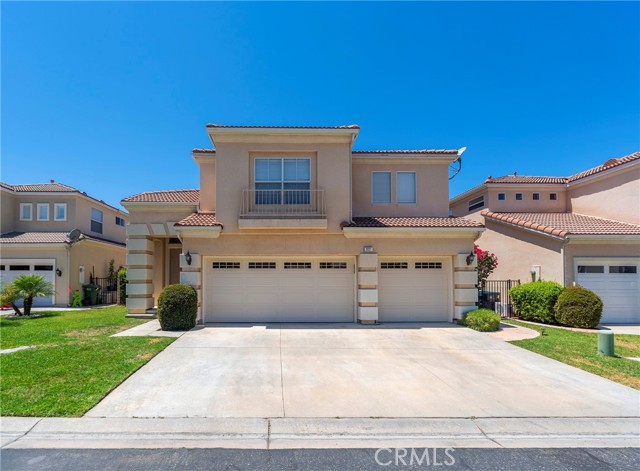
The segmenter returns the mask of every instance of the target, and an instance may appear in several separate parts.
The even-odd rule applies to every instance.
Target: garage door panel
[[[595,292],[603,301],[602,323],[640,323],[640,279],[637,268],[640,264],[640,260],[634,258],[622,259],[581,259],[577,258],[575,279],[577,284]],[[617,273],[622,265],[628,273]],[[597,270],[604,273],[591,273]]]
[[[55,282],[55,259],[5,259],[1,261],[4,269],[0,271],[0,285],[3,286],[10,283],[20,276],[25,275],[35,275],[44,277],[44,279],[54,285],[54,290],[56,289]],[[33,307],[53,306],[55,302],[55,296],[49,297],[38,297],[33,300]]]
[[[275,269],[250,269],[250,264],[259,264],[261,259],[232,259],[241,267],[233,270],[233,275],[228,274],[229,270],[216,270],[211,268],[217,263],[206,262],[204,294],[205,304],[205,322],[353,322],[354,296],[354,274],[346,270],[319,270],[320,260],[307,258],[279,260],[269,259],[269,263],[275,263]],[[351,260],[346,264],[353,266]]]
[[[450,296],[450,265],[446,260],[425,258],[406,259],[398,258],[381,258],[379,266],[379,321],[390,322],[445,322],[450,320],[449,300]],[[440,268],[415,268],[422,266],[436,266],[437,263]]]

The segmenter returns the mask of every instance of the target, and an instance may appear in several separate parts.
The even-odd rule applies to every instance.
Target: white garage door
[[[2,259],[0,266],[0,284],[3,286],[10,283],[18,277],[22,275],[36,275],[43,276],[45,280],[53,284],[55,289],[55,259]],[[55,302],[55,296],[49,297],[40,297],[34,299],[33,306],[52,306]]]
[[[381,258],[379,262],[378,298],[379,314],[379,320],[383,322],[446,322],[451,320],[450,260],[446,259],[420,258]]]
[[[634,258],[617,258],[615,259],[575,259],[575,280],[577,284],[593,291],[601,297],[604,306],[601,323],[640,323],[640,259]]]
[[[275,258],[205,258],[204,297],[204,322],[354,322],[354,260],[349,258]]]

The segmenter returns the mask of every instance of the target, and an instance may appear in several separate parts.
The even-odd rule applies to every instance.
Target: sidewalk
[[[0,435],[2,448],[213,448],[261,449],[327,448],[429,447],[434,448],[569,448],[578,447],[619,448],[640,446],[640,418],[549,418],[385,419],[363,418],[342,419],[260,418],[200,418],[178,419],[96,418],[21,418],[3,417],[0,421]]]

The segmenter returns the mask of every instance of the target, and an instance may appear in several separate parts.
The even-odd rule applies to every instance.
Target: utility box
[[[614,334],[611,330],[598,331],[598,353],[602,355],[609,356],[615,356],[614,349]]]

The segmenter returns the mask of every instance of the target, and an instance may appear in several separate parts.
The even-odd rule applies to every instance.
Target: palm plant
[[[22,313],[17,305],[15,304],[18,299],[18,294],[16,289],[13,284],[9,284],[1,287],[3,288],[0,291],[0,305],[3,307],[10,305],[13,309],[16,315],[21,317]]]
[[[34,298],[52,296],[54,293],[53,285],[42,276],[34,275],[21,275],[13,281],[11,285],[15,290],[16,299],[23,299],[24,315],[29,317]]]

